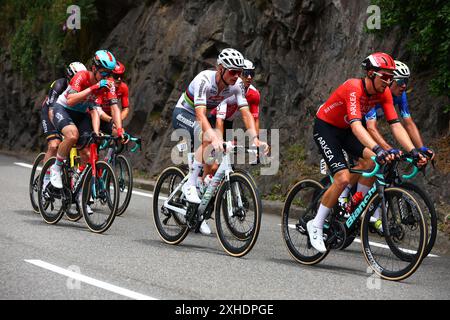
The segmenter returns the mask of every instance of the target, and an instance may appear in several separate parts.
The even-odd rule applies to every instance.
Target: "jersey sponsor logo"
[[[199,89],[198,96],[200,96],[204,95],[205,92],[204,92],[206,81],[204,80],[202,80],[200,84]]]
[[[325,141],[322,137],[318,137],[318,140],[323,151],[325,156],[327,157],[328,161],[331,161],[334,157],[331,150],[327,145]]]
[[[57,117],[58,122],[62,121],[64,117],[63,116],[61,113],[57,112],[55,115],[56,119]]]
[[[324,109],[324,113],[327,113],[334,109],[334,108],[343,104],[343,102],[342,101],[338,101],[338,102],[332,104],[326,108]]]
[[[357,115],[356,96],[356,92],[351,92],[350,95],[350,112],[352,116],[356,116]]]
[[[179,121],[191,127],[194,127],[195,123],[195,122],[188,119],[184,117],[183,116],[182,114],[178,114],[176,118]]]

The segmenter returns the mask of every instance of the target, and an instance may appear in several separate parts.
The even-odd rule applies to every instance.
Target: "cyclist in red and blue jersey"
[[[112,76],[114,80],[115,88],[117,97],[120,102],[121,109],[120,111],[117,104],[111,105],[106,92],[102,96],[97,98],[95,102],[98,107],[97,109],[100,115],[101,122],[100,125],[100,130],[105,133],[110,135],[112,134],[116,134],[116,129],[114,125],[114,118],[113,120],[115,114],[120,114],[120,118],[122,122],[128,117],[129,111],[129,90],[127,84],[123,82],[123,78],[125,73],[125,66],[121,62],[117,61],[115,69],[113,71]]]
[[[319,109],[316,115],[313,133],[315,141],[325,161],[334,177],[334,181],[324,194],[315,218],[307,223],[307,228],[312,246],[320,252],[326,252],[326,248],[323,241],[323,228],[324,222],[330,211],[336,205],[339,196],[345,188],[351,182],[355,183],[358,179],[359,175],[351,175],[342,150],[358,158],[369,160],[371,156],[375,155],[378,162],[392,161],[395,155],[390,154],[376,143],[364,127],[362,123],[363,118],[367,112],[378,104],[382,106],[385,116],[389,123],[393,134],[396,139],[414,158],[419,165],[424,165],[427,160],[415,148],[406,131],[398,120],[389,86],[393,80],[394,72],[396,68],[393,58],[385,53],[378,52],[368,56],[362,64],[366,71],[366,76],[362,79],[349,79],[335,90],[330,97]],[[360,180],[358,188],[364,195],[372,185],[371,181]]]
[[[108,91],[107,95],[112,104],[117,103],[117,98],[113,81],[107,80],[110,76],[116,64],[116,60],[112,53],[106,50],[99,50],[95,54],[91,71],[80,71],[72,78],[69,85],[63,94],[60,95],[57,101],[52,107],[53,117],[52,121],[56,128],[65,138],[58,147],[57,155],[55,164],[51,167],[50,174],[50,180],[52,185],[57,188],[62,188],[61,168],[64,161],[67,157],[73,145],[77,144],[78,147],[85,147],[87,140],[92,133],[99,134],[100,119],[97,110],[94,109],[95,99],[103,94],[103,91]],[[89,157],[88,148],[84,148],[80,151],[80,155],[82,164],[86,163]],[[118,129],[118,135],[123,137],[123,131],[119,115],[116,125]]]
[[[416,148],[418,148],[422,154],[426,156],[430,159],[434,159],[435,155],[434,151],[424,145],[421,135],[411,115],[409,108],[406,91],[409,78],[410,78],[410,71],[407,65],[400,61],[395,60],[396,67],[396,71],[394,71],[394,80],[390,87],[391,93],[392,91],[394,105],[398,106],[401,116],[403,120],[403,124]],[[398,150],[394,148],[388,143],[387,143],[378,130],[377,125],[377,119],[383,116],[382,106],[378,105],[376,107],[370,110],[365,117],[367,128],[368,131],[379,145],[386,150],[390,150],[393,152],[398,152]]]

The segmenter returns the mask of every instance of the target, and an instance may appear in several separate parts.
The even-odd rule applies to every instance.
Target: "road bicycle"
[[[406,181],[412,179],[420,172],[415,168],[411,174],[400,174],[400,166],[402,161],[410,164],[412,160],[404,155],[400,157],[401,161],[397,161],[390,167],[389,176],[386,177],[386,181],[389,186],[397,186],[409,192],[415,199],[420,206],[426,220],[428,229],[428,239],[424,254],[424,258],[429,255],[435,243],[437,235],[437,214],[433,202],[427,192],[417,185]],[[325,161],[321,158],[320,166],[322,174],[328,175],[319,181],[325,188],[332,184],[333,179],[331,174],[326,166]],[[348,237],[345,244],[341,249],[342,250],[346,248],[352,243],[356,236]],[[356,189],[354,186],[349,196],[349,200]],[[346,210],[341,207],[341,211]]]
[[[55,188],[50,182],[44,184],[44,178],[46,173],[55,162],[55,157],[51,158],[45,163],[39,176],[38,189],[38,202],[40,214],[46,223],[51,224],[56,224],[68,210],[73,203],[78,203],[78,208],[84,218],[89,229],[93,232],[98,233],[102,233],[109,229],[114,220],[119,200],[119,189],[117,179],[111,166],[107,163],[103,161],[98,161],[98,143],[104,140],[112,140],[117,138],[110,136],[96,136],[89,139],[88,143],[90,150],[90,154],[89,161],[84,169],[76,179],[75,174],[77,167],[72,164],[65,161],[61,167],[63,185],[62,189]],[[77,217],[79,220],[79,212]]]
[[[191,230],[198,232],[201,224],[205,220],[209,219],[214,211],[214,218],[219,242],[225,251],[230,255],[236,257],[241,257],[247,254],[254,246],[258,237],[262,218],[262,207],[260,194],[251,177],[246,172],[234,172],[231,165],[231,154],[241,147],[228,142],[224,144],[224,148],[218,169],[209,185],[201,196],[201,204],[188,203],[181,190],[184,183],[188,180],[191,173],[186,174],[183,170],[175,166],[168,167],[159,175],[154,189],[153,200],[153,213],[155,226],[162,240],[169,244],[175,245],[181,243]],[[193,161],[193,152],[188,156],[190,167]]]
[[[107,154],[104,159],[114,170],[118,181],[119,191],[120,192],[118,210],[117,208],[116,216],[121,216],[126,210],[130,202],[133,188],[133,172],[129,160],[122,154],[124,150],[128,150],[128,144],[123,144],[118,140],[105,140],[99,149],[103,149],[107,150]],[[142,150],[140,138],[134,137],[126,133],[126,138],[129,142],[134,143],[134,147],[130,151],[134,154],[138,149]]]
[[[326,188],[317,181],[308,179],[298,182],[289,192],[282,213],[282,232],[288,251],[295,260],[306,265],[313,265],[322,261],[332,249],[340,249],[345,245],[348,237],[352,237],[359,232],[361,240],[363,254],[367,262],[374,272],[384,279],[396,281],[404,280],[415,272],[421,263],[427,242],[427,228],[426,221],[420,207],[412,195],[404,189],[395,186],[387,187],[386,178],[392,169],[392,165],[386,164],[381,166],[373,159],[375,166],[372,172],[350,169],[350,172],[360,174],[365,177],[376,177],[376,181],[356,208],[350,212],[350,217],[343,219],[338,205],[332,208],[324,226],[324,241],[327,251],[323,253],[319,252],[311,245],[306,226],[307,222],[314,218]],[[382,210],[381,218],[383,233],[376,232],[370,219],[380,205]]]

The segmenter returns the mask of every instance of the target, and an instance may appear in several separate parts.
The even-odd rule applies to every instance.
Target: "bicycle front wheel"
[[[120,193],[119,199],[120,199],[116,215],[119,216],[123,214],[126,210],[130,202],[133,186],[133,179],[132,170],[129,162],[124,155],[119,155],[116,157],[114,170],[118,181],[118,185]]]
[[[45,153],[40,153],[34,160],[29,183],[29,194],[32,207],[34,212],[38,214],[39,214],[39,207],[37,199],[38,189],[39,178],[41,169],[44,164],[43,162],[45,155]]]
[[[262,207],[261,198],[258,190],[249,176],[242,172],[235,172],[230,174],[230,180],[228,184],[225,180],[221,185],[216,198],[215,207],[215,220],[218,238],[221,245],[228,254],[235,257],[241,257],[249,253],[255,244],[258,237],[261,223],[262,211]]]
[[[419,205],[411,194],[400,188],[393,187],[384,189],[385,205],[387,213],[387,220],[382,218],[382,229],[375,229],[370,219],[375,213],[381,202],[381,197],[377,194],[370,199],[363,220],[361,227],[361,239],[364,256],[370,267],[381,277],[387,280],[398,281],[406,279],[414,273],[420,265],[427,242],[427,229],[426,222]],[[389,235],[384,231],[389,229]]]
[[[318,263],[324,259],[328,254],[329,250],[322,254],[314,248],[310,242],[306,225],[308,221],[314,219],[318,209],[324,188],[321,183],[311,179],[307,179],[299,182],[289,191],[283,208],[281,225],[283,238],[290,254],[297,262],[307,265],[313,265]]]
[[[96,164],[96,173],[93,177],[91,165],[85,169],[87,171],[83,179],[82,189],[81,190],[82,194],[81,211],[85,219],[87,225],[90,230],[96,233],[102,233],[109,229],[113,222],[116,215],[119,199],[119,190],[117,180],[113,170],[109,164],[103,161],[98,161]]]

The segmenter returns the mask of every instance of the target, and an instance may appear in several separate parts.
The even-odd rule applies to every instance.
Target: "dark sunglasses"
[[[122,80],[123,74],[114,74],[113,72],[112,76],[115,80],[120,81]]]
[[[393,80],[394,75],[392,74],[384,73],[374,72],[374,74],[380,77],[384,82],[391,83]]]
[[[394,80],[397,84],[399,86],[408,85],[408,80],[410,79],[405,78],[401,78],[399,79],[394,79]]]
[[[227,69],[230,75],[232,76],[236,76],[236,75],[240,76],[242,72],[242,70],[239,70]]]
[[[102,77],[107,77],[111,75],[111,72],[110,71],[100,70],[97,69],[97,70],[101,76]]]
[[[253,70],[245,70],[243,71],[243,75],[246,79],[249,75],[252,78],[254,78],[255,74],[255,71]]]

